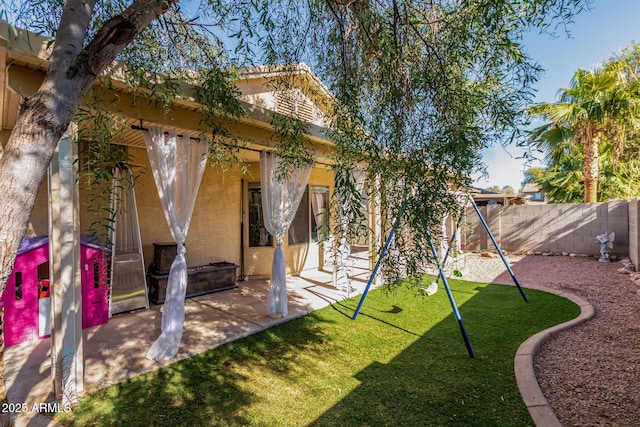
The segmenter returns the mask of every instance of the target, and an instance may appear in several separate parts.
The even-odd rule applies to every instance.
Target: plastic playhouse
[[[51,332],[51,313],[50,290],[52,284],[49,279],[49,241],[48,236],[24,237],[18,250],[14,268],[7,282],[2,300],[4,307],[4,337],[6,347],[47,337]],[[108,250],[90,242],[91,236],[82,236],[80,253],[82,308],[82,327],[86,328],[107,323],[109,291],[108,282]]]

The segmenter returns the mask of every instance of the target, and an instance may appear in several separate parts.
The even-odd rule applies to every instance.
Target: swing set
[[[428,239],[432,254],[435,260],[439,273],[435,283],[438,284],[441,277],[447,293],[448,298],[453,310],[454,315],[457,321],[470,358],[476,358],[470,341],[444,271],[445,266],[453,244],[465,210],[468,202],[470,202],[499,254],[513,281],[525,302],[529,302],[521,286],[511,268],[501,249],[490,230],[477,205],[470,195],[466,195],[466,202],[462,209],[457,221],[456,227],[453,232],[448,244],[442,263],[436,251],[429,229],[425,230]],[[370,277],[351,320],[356,320],[361,308],[380,267],[381,261],[386,254],[389,246],[394,237],[396,228],[398,227],[401,219],[404,214],[405,204],[403,204],[383,247]]]

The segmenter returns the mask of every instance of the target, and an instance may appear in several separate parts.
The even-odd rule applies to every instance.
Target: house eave
[[[12,87],[7,71],[9,67],[18,67],[27,68],[37,72],[47,72],[49,65],[49,59],[53,45],[51,39],[17,28],[15,33],[10,30],[7,22],[0,22],[0,34],[15,34],[16,37],[0,38],[0,56],[5,51],[3,56],[6,60],[6,67],[2,68],[5,86],[9,89],[4,95],[3,103],[5,111],[3,117],[2,128],[9,129],[13,128],[14,115],[5,113],[7,109],[14,110],[19,103],[22,96],[32,96],[31,90],[26,90],[22,87]],[[287,72],[306,76],[328,97],[332,99],[332,95],[317,77],[305,64],[298,64],[294,67],[283,66],[271,67],[258,67],[243,70],[242,74],[243,78],[273,77]],[[276,130],[272,124],[274,116],[279,113],[241,100],[240,102],[247,115],[237,119],[237,124],[249,126],[271,132]],[[109,79],[110,86],[120,93],[131,93],[132,89],[127,85],[125,79],[126,67],[123,63],[115,61],[104,76]],[[330,152],[335,145],[325,137],[329,130],[309,122],[307,136],[311,144],[315,146],[326,146]],[[188,95],[183,98],[174,98],[174,104],[178,107],[195,112],[203,107],[190,96],[196,86],[183,82],[180,84],[184,93]],[[102,84],[98,81],[96,85]]]

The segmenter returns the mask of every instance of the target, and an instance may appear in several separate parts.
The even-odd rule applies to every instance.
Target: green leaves
[[[148,26],[119,57],[125,64],[124,84],[134,96],[135,109],[152,106],[168,118],[175,112],[177,99],[199,103],[201,137],[213,138],[210,153],[213,164],[238,159],[238,147],[244,143],[228,133],[229,125],[243,114],[233,80],[244,65],[280,66],[283,78],[274,87],[273,97],[282,105],[293,90],[286,76],[307,68],[295,64],[308,63],[322,83],[310,72],[305,78],[313,83],[302,88],[301,93],[321,109],[322,121],[293,110],[272,115],[273,143],[288,165],[307,164],[318,156],[317,136],[329,139],[322,152],[336,172],[335,206],[342,200],[349,200],[349,209],[335,209],[351,240],[364,235],[369,224],[362,220],[369,206],[352,202],[362,197],[351,179],[343,179],[343,171],[362,170],[378,212],[379,241],[384,239],[405,201],[408,206],[401,220],[393,253],[383,267],[389,277],[419,272],[430,259],[426,230],[437,236],[444,216],[457,214],[459,207],[454,192],[468,187],[471,173],[481,167],[480,153],[487,145],[512,142],[524,121],[522,110],[531,97],[531,86],[540,70],[519,45],[522,33],[535,26],[544,27],[570,20],[573,12],[585,5],[585,0],[547,0],[437,1],[395,0],[340,2],[332,0],[244,0],[236,2],[206,0],[197,7],[189,3],[171,3],[168,9]],[[30,13],[20,14],[20,23],[48,35],[54,35],[62,5],[56,1],[38,0]],[[106,21],[129,6],[124,0],[97,1],[89,30],[90,39]],[[105,122],[107,127],[119,127],[116,111]],[[94,113],[106,106],[96,103],[86,110]]]
[[[544,117],[548,122],[532,131],[528,142],[546,153],[546,161],[549,167],[542,182],[548,192],[558,201],[604,201],[614,198],[626,198],[638,193],[624,190],[624,186],[612,184],[611,179],[620,180],[616,172],[618,163],[624,153],[628,141],[637,138],[640,115],[640,91],[638,87],[638,45],[634,45],[618,56],[606,60],[602,65],[590,70],[578,69],[574,75],[569,88],[561,89],[559,102],[552,103],[539,103],[528,108],[530,115]],[[575,188],[576,183],[582,183],[585,195],[579,198]],[[608,168],[608,176],[602,176],[601,168]],[[607,189],[601,192],[599,185],[605,185]],[[575,169],[577,164],[581,165],[582,171]],[[633,143],[632,150],[637,150],[637,145]]]
[[[598,200],[604,201],[613,200],[628,200],[640,196],[640,161],[635,158],[628,158],[614,164],[612,160],[612,152],[613,148],[611,144],[603,144],[600,148],[598,187]],[[554,202],[567,203],[584,201],[584,180],[582,159],[579,154],[581,149],[576,149],[576,156],[567,157],[560,162],[549,166],[535,180],[545,191]]]
[[[394,279],[421,270],[431,257],[424,231],[430,229],[436,237],[443,217],[456,214],[458,206],[451,190],[468,187],[470,173],[480,167],[480,150],[493,143],[507,143],[515,137],[524,118],[521,113],[531,95],[530,87],[540,69],[522,50],[519,40],[521,33],[533,26],[548,26],[556,19],[570,19],[573,8],[582,6],[583,2],[536,1],[514,2],[435,2],[393,1],[338,3],[331,1],[315,1],[298,5],[296,21],[291,21],[289,0],[264,2],[260,7],[268,5],[268,15],[263,9],[260,21],[264,26],[257,32],[266,34],[256,42],[268,53],[264,58],[274,64],[309,62],[339,101],[334,107],[332,127],[328,135],[335,144],[336,182],[337,201],[348,198],[350,182],[340,178],[340,170],[361,167],[380,207],[382,235],[387,236],[404,200],[409,204],[396,235],[395,248],[383,261],[383,272]],[[356,229],[355,212],[342,212],[342,218]],[[279,22],[280,31],[272,31],[276,26],[266,24]]]

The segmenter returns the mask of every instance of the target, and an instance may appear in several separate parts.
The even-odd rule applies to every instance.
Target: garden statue
[[[612,249],[615,233],[610,233],[608,236],[606,231],[604,233],[596,236],[596,240],[600,243],[600,255],[599,262],[609,262],[610,258],[609,249]]]

